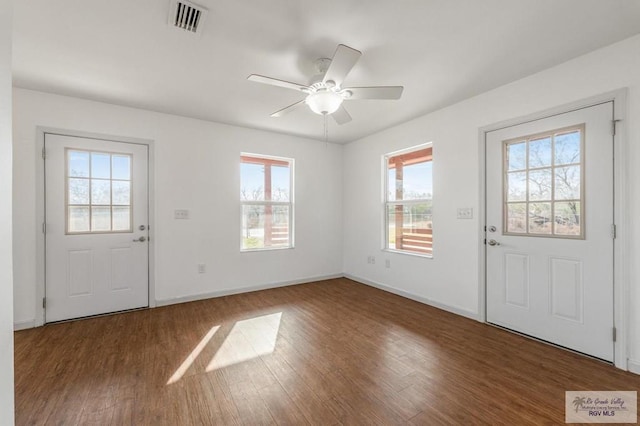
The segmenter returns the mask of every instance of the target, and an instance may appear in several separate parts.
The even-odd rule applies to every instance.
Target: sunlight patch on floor
[[[221,326],[213,326],[195,347],[192,351],[178,368],[168,381],[166,385],[172,384],[180,380],[193,363],[213,337],[220,327]]]
[[[226,367],[253,359],[263,355],[271,354],[274,351],[279,330],[282,312],[279,312],[236,322],[226,338],[206,368],[207,372]]]

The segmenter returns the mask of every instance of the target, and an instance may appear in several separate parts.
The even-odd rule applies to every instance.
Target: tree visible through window
[[[584,238],[583,202],[583,146],[584,124],[567,128],[554,130],[541,134],[504,141],[504,183],[506,187],[504,193],[504,233],[537,236],[551,236],[569,238]]]
[[[293,159],[260,156],[251,154],[241,154],[241,183],[240,194],[242,209],[241,250],[246,251],[251,250],[285,248],[293,247],[292,236],[293,200],[292,191],[292,171]]]
[[[388,154],[385,158],[386,185],[385,198],[386,234],[386,248],[388,249],[432,256],[432,146],[429,144],[399,153]]]

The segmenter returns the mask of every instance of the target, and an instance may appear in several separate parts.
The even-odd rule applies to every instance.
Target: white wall
[[[480,235],[477,217],[479,205],[479,127],[526,115],[625,87],[629,88],[627,128],[630,196],[629,207],[631,246],[628,261],[631,283],[631,366],[640,373],[640,289],[637,281],[640,276],[640,223],[636,219],[640,207],[640,124],[640,36],[636,36],[513,83],[347,145],[344,154],[344,273],[372,283],[386,286],[466,315],[475,316],[478,312],[479,265],[478,246]],[[382,251],[381,178],[381,156],[386,153],[432,140],[434,149],[434,259],[427,259]],[[460,207],[474,207],[474,220],[456,220],[456,210]],[[368,255],[375,255],[377,262],[371,266],[366,260]],[[385,259],[391,259],[391,269],[385,269]]]
[[[12,112],[11,97],[11,30],[12,12],[10,0],[0,0],[0,418],[3,424],[13,424],[14,417],[13,320],[12,242],[12,145],[11,141],[12,125],[11,116]]]
[[[36,126],[42,126],[155,140],[155,209],[156,225],[151,235],[155,250],[155,295],[160,304],[197,295],[238,291],[248,287],[267,286],[293,281],[308,281],[316,278],[340,274],[342,270],[342,183],[341,165],[342,146],[278,134],[236,127],[21,89],[14,89],[14,191],[15,321],[18,326],[29,326],[35,317],[36,262],[36,189]],[[295,158],[295,232],[296,240],[295,249],[247,253],[240,253],[239,157],[241,151]],[[173,220],[174,209],[190,209],[190,220]],[[207,273],[197,274],[197,263],[206,263]]]

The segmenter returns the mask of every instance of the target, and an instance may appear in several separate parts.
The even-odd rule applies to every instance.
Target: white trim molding
[[[450,305],[440,302],[399,289],[377,282],[348,274],[344,274],[344,278],[391,293],[428,305],[435,308],[475,320],[478,320],[478,314],[460,307]]]
[[[628,371],[636,374],[640,375],[640,361],[629,359],[628,362]]]
[[[36,323],[35,319],[31,319],[29,320],[15,321],[14,324],[14,331],[18,331],[27,329],[34,328]]]
[[[310,283],[327,280],[341,278],[345,276],[342,274],[334,274],[332,275],[318,276],[294,280],[270,283],[260,285],[243,287],[231,289],[223,289],[210,292],[176,297],[165,299],[160,299],[155,302],[157,307],[202,300],[220,297],[237,294],[247,293],[257,291]]]
[[[628,360],[630,292],[629,232],[630,228],[628,211],[629,195],[628,161],[629,141],[627,137],[627,87],[606,93],[525,116],[496,123],[479,129],[479,177],[480,185],[479,238],[479,257],[478,320],[486,323],[486,246],[484,245],[486,220],[486,137],[489,132],[538,120],[608,102],[613,102],[614,112],[612,119],[616,121],[614,139],[614,222],[617,228],[616,237],[614,241],[614,326],[617,332],[617,338],[614,344],[614,365],[619,369],[640,372],[640,364]]]

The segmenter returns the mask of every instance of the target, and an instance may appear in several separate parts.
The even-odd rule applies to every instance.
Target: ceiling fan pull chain
[[[326,113],[323,114],[324,124],[324,134],[326,146],[328,147],[328,114]]]

